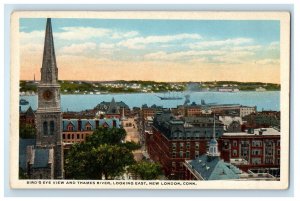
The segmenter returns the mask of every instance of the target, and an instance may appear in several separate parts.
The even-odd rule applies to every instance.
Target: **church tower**
[[[56,65],[56,62],[54,46],[52,31],[51,19],[47,18],[44,46],[43,59],[41,71],[41,79],[39,83],[37,88],[38,96],[38,108],[36,112],[36,123],[37,129],[36,144],[36,148],[41,149],[53,149],[53,159],[54,175],[54,179],[64,179],[63,155],[62,130],[62,115],[60,105],[60,86],[58,82],[58,69]]]

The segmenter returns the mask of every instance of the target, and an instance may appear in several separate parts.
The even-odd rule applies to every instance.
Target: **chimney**
[[[82,127],[82,122],[80,118],[78,121],[78,131],[81,131]]]

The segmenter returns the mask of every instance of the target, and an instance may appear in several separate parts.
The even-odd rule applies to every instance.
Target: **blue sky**
[[[52,24],[57,58],[64,66],[62,79],[69,79],[66,72],[71,66],[82,76],[77,79],[86,77],[86,79],[118,79],[126,76],[130,79],[148,79],[162,81],[200,81],[224,79],[230,80],[251,81],[279,82],[279,60],[280,26],[279,21],[247,20],[166,20],[99,19],[52,19]],[[38,73],[41,58],[45,25],[46,19],[30,19],[24,18],[20,19],[21,45],[21,78],[30,76],[26,72],[29,68]],[[102,76],[96,77],[87,73],[99,72],[113,72],[114,76]],[[239,71],[246,76],[242,78],[232,76],[232,71]],[[272,76],[267,79],[257,74],[259,70]],[[125,72],[136,71],[137,67],[140,71],[146,71],[139,74],[129,75]],[[37,57],[30,62],[37,62],[31,65],[27,57]],[[254,76],[248,76],[246,72],[252,70]],[[167,72],[172,75],[163,76],[160,72]],[[191,74],[200,73],[205,75],[196,77]],[[191,71],[190,76],[187,69]],[[90,67],[86,68],[87,63]],[[120,74],[119,78],[116,74]]]

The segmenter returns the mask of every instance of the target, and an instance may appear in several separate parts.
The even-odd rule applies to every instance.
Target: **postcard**
[[[10,186],[16,189],[287,189],[289,185],[289,155],[290,15],[287,11],[275,12],[232,12],[128,11],[105,12],[77,11],[41,11],[37,12],[17,11],[11,14],[11,90],[10,143]]]

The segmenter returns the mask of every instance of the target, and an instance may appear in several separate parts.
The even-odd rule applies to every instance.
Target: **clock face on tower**
[[[50,100],[52,97],[52,92],[49,90],[47,90],[43,92],[43,98],[46,100]]]

